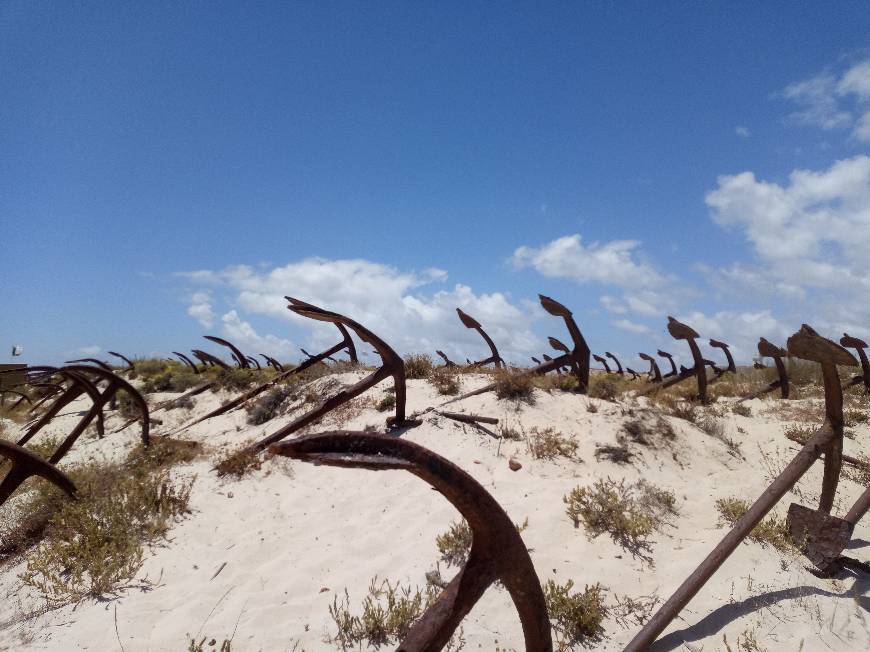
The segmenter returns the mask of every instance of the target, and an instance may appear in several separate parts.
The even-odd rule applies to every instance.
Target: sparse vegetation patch
[[[790,537],[786,521],[776,516],[770,516],[757,525],[752,531],[748,538],[764,546],[770,545],[781,552],[792,552],[796,549]],[[715,505],[723,522],[729,526],[733,526],[748,510],[750,505],[747,501],[736,498],[723,498],[716,501]]]
[[[536,427],[532,427],[528,436],[528,448],[533,457],[540,459],[552,460],[558,457],[575,458],[578,444],[574,438],[565,436],[560,432],[550,427],[540,429]]]

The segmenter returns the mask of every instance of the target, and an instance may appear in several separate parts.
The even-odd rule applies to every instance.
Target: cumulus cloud
[[[635,333],[647,333],[650,329],[645,325],[626,319],[619,319],[612,322],[613,326],[619,329]]]
[[[828,71],[789,85],[782,91],[781,96],[798,105],[799,109],[789,116],[798,123],[817,126],[825,130],[841,129],[853,127],[851,137],[863,142],[870,142],[870,114],[867,110],[867,106],[870,102],[870,58],[853,65],[839,74]]]
[[[292,352],[291,341],[275,335],[259,335],[245,315],[276,318],[306,331],[305,347],[326,348],[338,340],[338,333],[334,326],[300,317],[289,311],[284,296],[289,295],[349,316],[375,332],[401,353],[428,352],[441,349],[457,359],[484,357],[489,354],[478,334],[463,327],[454,310],[458,306],[479,320],[496,342],[504,356],[520,359],[541,346],[540,339],[531,332],[531,323],[537,313],[514,304],[503,293],[476,293],[471,287],[459,283],[450,288],[442,287],[448,276],[443,270],[405,271],[364,259],[332,260],[321,258],[308,258],[280,266],[255,269],[244,264],[220,270],[201,270],[180,275],[192,283],[221,288],[229,294],[232,309],[220,318],[225,333],[265,349]],[[212,306],[207,295],[187,309],[190,314],[195,306]],[[370,346],[363,345],[360,352],[369,352]]]
[[[214,326],[215,316],[211,303],[211,297],[209,293],[205,292],[195,292],[191,298],[191,304],[187,310],[187,314],[196,319],[203,328],[210,329]]]
[[[748,138],[751,136],[751,132],[748,127],[742,126],[736,126],[735,129],[735,134],[742,138]]]
[[[76,356],[80,357],[85,356],[93,356],[99,354],[102,350],[100,346],[94,345],[87,345],[89,346],[84,346],[71,350],[66,353],[67,356]]]
[[[571,279],[579,283],[594,282],[625,287],[649,287],[660,285],[665,281],[664,277],[647,262],[638,259],[640,243],[635,240],[615,240],[605,243],[593,242],[585,247],[580,234],[564,236],[538,247],[522,246],[516,249],[512,257],[513,264],[518,268],[531,267],[546,277]]]
[[[782,323],[768,309],[759,311],[720,311],[709,315],[699,310],[677,315],[678,320],[692,326],[705,339],[719,339],[727,342],[735,359],[745,361],[758,356],[757,344],[760,337],[764,337],[784,347],[787,337],[797,330],[797,326]],[[704,356],[714,360],[719,360],[723,357],[717,350],[704,351]]]

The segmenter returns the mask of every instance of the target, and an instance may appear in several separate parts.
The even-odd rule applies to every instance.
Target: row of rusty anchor
[[[726,357],[727,367],[721,368],[712,361],[704,358],[696,341],[701,336],[690,327],[678,321],[672,317],[668,317],[668,331],[674,339],[687,341],[694,363],[691,368],[681,367],[678,373],[670,374],[666,377],[661,376],[659,380],[649,387],[641,391],[639,395],[645,395],[671,386],[689,379],[694,376],[697,380],[698,392],[698,398],[702,404],[707,404],[707,385],[719,379],[726,373],[736,373],[736,367],[728,345],[723,342],[711,339],[709,343],[711,347],[718,348],[722,350]],[[676,371],[672,356],[662,351],[658,351],[659,355],[668,358]],[[708,379],[707,370],[708,365],[713,371],[713,376]],[[642,358],[654,361],[650,356],[641,355]]]
[[[183,426],[179,432],[199,423],[240,407],[258,395],[289,377],[299,373],[338,352],[346,349],[351,359],[356,360],[356,350],[348,329],[354,332],[363,341],[372,345],[382,360],[382,366],[356,384],[325,400],[319,405],[269,437],[250,446],[250,450],[258,451],[305,426],[318,420],[335,408],[368,390],[383,379],[393,376],[396,400],[396,415],[387,421],[390,427],[399,427],[412,424],[405,416],[405,381],[404,362],[400,356],[381,339],[362,325],[343,315],[325,310],[292,297],[285,297],[290,304],[287,308],[300,316],[335,324],[342,334],[342,341],[317,355],[311,357],[293,369],[280,373],[269,381],[245,392],[235,399]]]
[[[583,394],[588,393],[591,352],[571,312],[567,307],[551,298],[543,295],[539,295],[540,302],[545,311],[554,316],[562,318],[570,336],[574,347],[568,352],[554,358],[547,360],[548,356],[544,355],[545,361],[520,373],[535,375],[542,375],[552,371],[557,371],[564,367],[569,367],[576,376],[578,383],[578,391]],[[470,397],[492,391],[496,388],[496,383],[491,383],[480,388],[446,401],[443,405],[463,400]]]
[[[848,543],[855,525],[870,509],[870,488],[866,489],[843,519],[830,516],[842,463],[843,415],[842,395],[837,366],[857,366],[857,361],[845,348],[820,336],[807,325],[788,339],[788,353],[799,358],[819,363],[823,373],[826,411],[824,423],[711,552],[652,617],[625,648],[626,652],[639,652],[647,649],[696,594],[755,527],[809,469],[819,457],[824,456],[824,473],[819,509],[813,511],[796,504],[790,507],[788,521],[791,534],[811,561],[825,574],[844,562],[840,555]]]
[[[363,432],[336,431],[306,436],[270,446],[270,452],[313,464],[372,470],[398,470],[410,472],[428,483],[458,509],[472,531],[472,544],[468,559],[457,574],[412,626],[396,649],[401,652],[437,652],[446,646],[464,618],[495,581],[504,585],[512,599],[520,619],[526,650],[537,652],[551,652],[553,648],[551,629],[544,594],[527,549],[516,527],[495,499],[477,481],[455,464],[418,444],[400,438]]]
[[[103,431],[103,408],[120,391],[127,392],[139,408],[142,425],[141,437],[144,446],[150,443],[150,419],[147,404],[139,392],[123,378],[98,366],[69,365],[62,367],[40,366],[28,367],[28,383],[57,376],[70,384],[39,418],[29,426],[23,435],[15,444],[5,443],[0,448],[0,455],[12,460],[12,467],[0,483],[0,504],[4,503],[27,478],[36,475],[46,478],[71,495],[76,491],[72,482],[54,466],[66,455],[80,436],[96,418],[99,432]],[[46,461],[24,448],[65,406],[83,394],[87,394],[91,401],[91,407],[81,418]],[[97,384],[105,382],[105,388],[101,389]]]
[[[497,368],[504,368],[505,364],[499,353],[495,344],[488,334],[484,331],[480,323],[472,317],[457,307],[456,309],[459,319],[466,328],[476,330],[489,347],[491,354],[488,358],[469,363],[471,367],[477,367],[492,364]]]

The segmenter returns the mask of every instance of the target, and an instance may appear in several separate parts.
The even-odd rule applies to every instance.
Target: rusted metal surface
[[[196,364],[191,361],[187,356],[182,353],[173,350],[173,354],[177,356],[181,361],[192,369],[194,373],[199,374],[200,371]]]
[[[598,355],[593,354],[593,359],[599,363],[602,364],[606,373],[612,372],[606,360],[606,359]]]
[[[111,351],[106,352],[111,355],[120,359],[126,363],[131,371],[135,370],[135,366],[133,362],[125,356],[117,352]]]
[[[605,356],[613,360],[615,364],[617,369],[616,373],[620,375],[624,374],[622,365],[615,355],[610,352],[605,352]]]
[[[753,399],[779,388],[783,399],[788,399],[790,390],[789,381],[785,365],[783,359],[787,354],[786,350],[776,346],[762,337],[757,346],[760,357],[771,357],[774,361],[779,376],[778,380],[771,382],[765,387],[741,398],[738,402],[741,402]]]
[[[0,456],[10,460],[11,467],[6,476],[0,484],[0,506],[4,503],[12,493],[23,481],[32,476],[39,476],[55,485],[69,496],[75,499],[76,487],[69,477],[52,464],[22,446],[0,439]],[[12,482],[6,483],[10,479],[15,480],[17,484]]]
[[[283,372],[285,369],[283,365],[274,358],[261,353],[260,356],[264,358],[269,365],[279,372]]]
[[[483,366],[487,364],[492,364],[497,368],[504,368],[505,364],[498,351],[494,342],[483,329],[480,323],[459,308],[455,308],[460,320],[466,328],[476,330],[485,341],[490,349],[491,353],[490,357],[471,363],[471,366]]]
[[[240,349],[227,340],[216,336],[206,335],[204,338],[227,348],[231,350],[232,356],[236,361],[237,365],[241,368],[249,368],[250,366],[246,356],[242,353]]]
[[[435,413],[450,419],[467,423],[485,423],[493,425],[496,425],[500,422],[498,418],[483,416],[479,415],[458,413],[435,410]]]
[[[300,351],[310,360],[316,357],[309,353],[303,348],[300,347]],[[333,362],[337,362],[337,360],[328,354],[325,358],[321,358],[315,361],[316,362],[326,359]]]
[[[260,364],[255,358],[250,356],[246,356],[246,360],[247,360],[249,364],[253,364],[256,368],[257,370],[261,370],[262,368]]]
[[[137,390],[121,377],[99,367],[80,365],[73,365],[64,367],[36,366],[28,368],[31,381],[59,376],[71,382],[70,386],[23,435],[15,445],[22,448],[66,406],[83,393],[87,393],[92,402],[90,409],[85,413],[44,463],[48,465],[56,465],[67,453],[90,424],[97,418],[98,430],[102,434],[103,407],[121,390],[127,392],[140,408],[142,424],[142,439],[144,446],[149,444],[150,419],[147,404]],[[24,481],[33,474],[42,475],[24,458],[18,455],[19,463],[15,464],[0,483],[0,504],[4,503]],[[106,383],[105,389],[100,390],[90,377]]]
[[[533,356],[531,356],[531,360],[537,365],[538,365],[542,364],[541,360]]]
[[[852,386],[863,383],[865,387],[865,392],[870,392],[870,364],[865,350],[868,346],[866,342],[860,339],[850,336],[845,332],[843,336],[840,340],[840,344],[844,347],[857,349],[862,371],[861,375],[855,376],[847,385]]]
[[[546,354],[542,354],[542,357],[545,362],[551,362],[554,360],[553,359],[550,355]],[[561,367],[556,367],[555,371],[557,375],[561,375],[562,371]]]
[[[436,350],[436,354],[441,357],[444,362],[445,366],[450,367],[455,367],[457,364],[450,360],[444,352],[440,350]]]
[[[230,369],[230,365],[219,358],[202,350],[194,349],[192,351],[194,356],[207,366],[217,366],[226,369]]]
[[[386,378],[392,377],[395,393],[395,415],[387,418],[387,428],[398,428],[419,425],[419,421],[406,418],[406,393],[404,361],[389,345],[372,332],[357,322],[343,315],[329,311],[291,297],[286,297],[290,303],[288,309],[301,316],[342,326],[353,331],[362,341],[371,345],[382,359],[382,366],[356,383],[327,398],[314,408],[268,436],[247,447],[247,452],[257,452],[285,438],[305,426],[318,421],[329,412],[363,393]],[[332,353],[345,347],[344,342],[326,351]],[[307,363],[312,363],[313,358],[292,371],[297,372],[304,368]]]
[[[662,375],[656,361],[651,355],[642,352],[638,354],[640,358],[649,362],[650,366],[649,374],[654,382],[660,382],[662,379]]]
[[[636,371],[629,367],[625,367],[627,368],[625,369],[626,373],[630,374],[632,378],[632,380],[636,380],[640,378],[640,374]]]
[[[539,299],[543,308],[551,315],[558,316],[563,319],[574,344],[574,348],[570,352],[548,360],[549,356],[543,355],[546,361],[520,373],[532,375],[538,375],[545,374],[551,371],[557,371],[566,365],[576,363],[580,371],[578,381],[580,393],[587,393],[588,389],[590,351],[579,329],[573,319],[572,313],[563,305],[549,297],[539,294]],[[445,405],[494,390],[497,383],[492,383],[449,400],[441,405]]]
[[[726,372],[735,373],[737,370],[731,353],[729,347],[729,345],[721,341],[710,339],[708,344],[712,347],[721,349],[725,355],[728,363],[727,369],[723,370],[722,373]]]
[[[699,337],[698,333],[688,326],[669,316],[668,319],[668,331],[674,339],[685,340],[689,346],[694,362],[694,369],[697,380],[699,401],[703,404],[707,404],[708,401],[706,392],[707,380],[705,364],[697,344],[695,340]]]
[[[64,362],[65,365],[70,365],[82,363],[90,363],[96,365],[101,368],[109,372],[113,372],[113,368],[107,363],[98,359],[92,358],[83,358],[81,359],[69,360]]]
[[[664,374],[662,374],[662,378],[666,379],[677,375],[677,368],[672,355],[668,352],[659,349],[656,354],[661,357],[665,358],[670,362],[671,371]]]
[[[0,364],[0,389],[8,389],[24,385],[27,381],[27,364]]]
[[[414,624],[397,649],[406,652],[436,652],[443,649],[464,618],[493,583],[498,580],[508,591],[517,610],[522,626],[526,651],[551,652],[553,648],[549,619],[540,581],[516,527],[494,498],[466,472],[448,460],[421,446],[404,439],[361,432],[337,431],[303,437],[271,446],[270,452],[314,464],[373,470],[403,470],[414,474],[430,484],[457,508],[471,528],[473,539],[468,560],[435,601]]]
[[[647,649],[763,518],[810,468],[821,455],[825,454],[825,478],[823,482],[823,503],[834,496],[826,496],[830,485],[829,471],[839,472],[839,467],[832,463],[837,439],[842,439],[842,394],[836,369],[837,365],[855,366],[857,362],[845,349],[821,337],[805,324],[799,332],[788,339],[788,352],[801,358],[818,362],[822,365],[825,389],[826,415],[824,423],[742,517],[734,525],[722,540],[649,621],[624,650],[628,652],[639,652]],[[832,485],[836,489],[836,477]]]

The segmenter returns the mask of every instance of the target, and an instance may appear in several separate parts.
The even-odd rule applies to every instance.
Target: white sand
[[[9,564],[0,570],[0,650],[83,650],[187,650],[187,634],[221,639],[233,636],[233,650],[330,650],[323,637],[335,630],[327,608],[347,588],[356,612],[373,576],[423,586],[438,557],[434,539],[459,517],[451,505],[422,481],[408,473],[325,468],[276,458],[242,480],[219,479],[210,467],[229,450],[289,422],[293,413],[259,426],[248,426],[243,409],[192,427],[181,436],[206,443],[209,454],[175,471],[182,476],[196,475],[189,516],[171,529],[168,540],[150,549],[140,575],[155,583],[149,590],[131,588],[110,602],[87,602],[24,619],[40,602],[17,578],[25,563]],[[524,442],[500,441],[472,427],[435,416],[403,435],[456,462],[489,490],[515,522],[530,521],[523,535],[541,582],[574,580],[576,585],[603,583],[612,594],[638,596],[656,593],[665,600],[724,535],[713,501],[734,495],[752,500],[767,486],[771,465],[778,471],[798,447],[781,435],[786,424],[769,411],[780,402],[774,399],[751,401],[752,418],[725,413],[728,435],[740,442],[743,459],[732,456],[725,445],[684,421],[668,418],[678,436],[671,447],[656,450],[635,446],[638,457],[628,466],[594,459],[595,444],[614,444],[621,426],[644,408],[537,390],[534,406],[498,401],[492,393],[457,402],[447,409],[493,416],[516,428],[552,427],[577,439],[581,460],[538,461],[531,457]],[[771,549],[749,541],[741,546],[668,629],[657,649],[724,650],[723,633],[736,652],[738,636],[749,630],[767,650],[870,650],[868,579],[820,580],[805,570],[802,560],[790,560]],[[573,488],[607,476],[633,481],[641,477],[676,492],[679,515],[653,541],[654,566],[634,558],[605,535],[591,540],[566,517],[562,496]],[[466,650],[523,649],[520,625],[507,591],[492,587],[463,623]],[[138,430],[134,427],[103,440],[80,440],[69,457],[69,463],[91,456],[119,456],[137,440]],[[386,417],[371,406],[384,395],[384,382],[358,402],[369,403],[343,423],[330,417],[306,432],[381,425]],[[156,413],[163,423],[155,432],[167,432],[218,405],[222,397],[204,394],[193,409]],[[409,381],[409,413],[444,401],[426,381]],[[623,628],[610,618],[606,623],[607,638],[593,649],[620,650],[640,627]],[[870,530],[866,522],[856,528],[851,555],[867,560]],[[844,479],[834,514],[843,514],[862,488]],[[819,495],[821,463],[798,486],[807,501]],[[870,428],[864,423],[846,443],[847,454],[867,446]],[[63,432],[76,417],[57,418],[48,432]],[[480,385],[485,379],[465,376],[463,392]],[[776,509],[781,516],[796,497],[792,493]],[[523,463],[520,472],[508,470],[510,455]],[[348,384],[357,376],[346,373],[337,379]],[[440,565],[445,580],[456,570]],[[597,413],[587,412],[587,402],[599,408]]]

